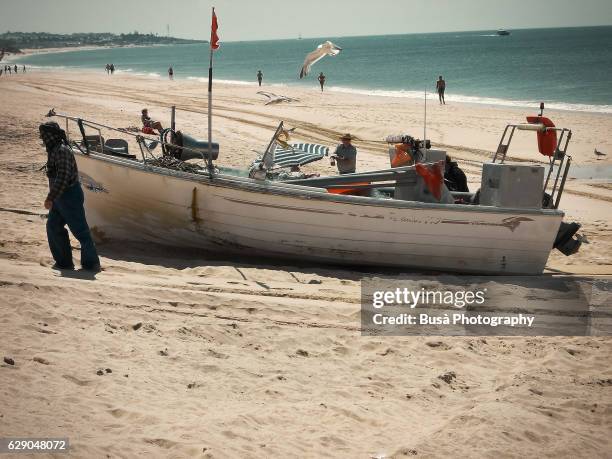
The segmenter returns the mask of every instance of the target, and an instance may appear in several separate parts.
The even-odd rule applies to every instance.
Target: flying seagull
[[[327,41],[317,46],[319,47],[307,55],[304,62],[300,72],[300,79],[307,75],[312,65],[327,55],[333,56],[338,54],[343,49],[329,41]]]
[[[607,154],[599,151],[596,149],[594,149],[594,153],[597,157],[598,160],[603,158],[603,157],[607,156]]]

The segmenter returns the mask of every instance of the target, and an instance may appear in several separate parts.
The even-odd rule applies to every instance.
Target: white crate
[[[525,208],[538,209],[542,207],[544,170],[542,166],[511,163],[484,163],[483,168],[480,195],[480,205],[513,208]]]

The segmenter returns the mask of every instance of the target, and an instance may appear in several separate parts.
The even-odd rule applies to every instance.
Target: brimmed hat
[[[340,137],[340,140],[352,140],[356,139],[349,133],[347,133]]]
[[[67,141],[66,135],[64,130],[60,128],[59,124],[53,121],[51,121],[43,124],[39,125],[40,136],[43,142],[48,149],[52,149],[61,144]]]

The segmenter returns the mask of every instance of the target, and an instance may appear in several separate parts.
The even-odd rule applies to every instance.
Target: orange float
[[[557,148],[557,134],[555,130],[546,130],[544,131],[537,131],[538,150],[542,154],[550,157],[554,155]],[[533,124],[542,124],[546,127],[554,128],[555,126],[553,122],[548,118],[541,116],[527,116],[528,123]]]
[[[411,153],[411,146],[407,144],[401,143],[395,145],[395,153],[391,161],[391,167],[395,168],[396,167],[400,167],[408,164],[413,162],[413,157]]]
[[[439,161],[433,164],[427,164],[417,163],[415,166],[416,171],[424,180],[425,184],[436,200],[440,201],[442,194],[442,188],[444,173],[444,161]]]

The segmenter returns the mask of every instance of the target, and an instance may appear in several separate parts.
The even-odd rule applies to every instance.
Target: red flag
[[[212,16],[211,35],[210,43],[211,49],[215,50],[219,48],[219,38],[217,33],[218,27],[217,17],[213,8]]]

